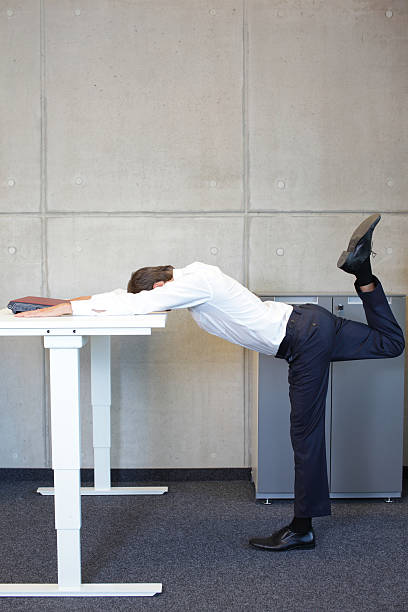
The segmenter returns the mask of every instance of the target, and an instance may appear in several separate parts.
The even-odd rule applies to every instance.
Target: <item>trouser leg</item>
[[[291,368],[290,381],[291,421],[291,440],[294,453],[295,467],[295,492],[294,513],[296,517],[306,517],[321,516],[330,514],[330,509],[325,440],[325,414],[329,369],[328,361],[320,371],[315,368],[314,376],[304,385],[300,387],[295,382],[298,376],[294,368]]]
[[[380,282],[375,278],[377,285],[372,292],[361,292],[356,285],[357,292],[362,301],[368,325],[336,317],[336,336],[331,361],[341,361],[397,357],[403,352],[405,344],[403,333],[393,314]]]
[[[295,460],[295,515],[301,517],[330,515],[330,508],[325,447],[325,407],[329,373],[330,361],[396,357],[404,350],[404,339],[402,331],[394,317],[380,283],[376,278],[377,285],[374,291],[365,293],[357,291],[362,300],[368,325],[339,318],[321,308],[308,304],[297,309],[302,314],[295,321],[293,330],[288,330],[291,338],[290,347],[290,354],[284,356],[289,361],[289,390],[291,405],[291,438]]]
[[[289,392],[291,407],[290,430],[295,462],[295,496],[294,509],[296,517],[309,517],[329,515],[331,513],[329,495],[325,440],[325,414],[330,365],[330,357],[334,341],[335,329],[335,321],[331,314],[318,307],[301,307],[302,313],[297,322],[296,337],[289,360]]]

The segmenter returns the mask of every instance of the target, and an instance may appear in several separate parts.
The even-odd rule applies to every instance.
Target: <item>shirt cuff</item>
[[[92,298],[87,300],[74,300],[70,302],[72,310],[72,315],[96,315],[96,312],[92,311]]]

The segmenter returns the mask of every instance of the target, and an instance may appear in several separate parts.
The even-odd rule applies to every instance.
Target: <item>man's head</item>
[[[127,286],[127,292],[132,293],[138,293],[144,290],[150,290],[167,282],[173,280],[173,271],[174,267],[170,264],[165,266],[145,267],[133,272]]]

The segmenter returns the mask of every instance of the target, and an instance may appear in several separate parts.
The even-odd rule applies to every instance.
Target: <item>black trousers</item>
[[[286,359],[289,365],[289,391],[291,407],[290,430],[295,462],[295,497],[294,510],[297,517],[325,516],[331,514],[328,484],[325,444],[325,409],[330,363],[340,361],[398,357],[403,351],[405,346],[403,332],[394,317],[380,282],[375,277],[376,287],[372,292],[362,293],[356,285],[356,290],[363,303],[368,325],[335,316],[322,307],[311,304],[295,306],[287,325],[286,335],[280,346],[276,357]],[[362,389],[370,381],[362,381]]]

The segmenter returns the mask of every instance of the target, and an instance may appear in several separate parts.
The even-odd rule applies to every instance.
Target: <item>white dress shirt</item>
[[[275,355],[286,332],[286,324],[293,309],[291,305],[280,302],[269,301],[263,302],[255,295],[237,281],[223,273],[218,267],[197,262],[173,271],[173,281],[167,282],[163,286],[147,291],[142,291],[136,294],[128,293],[122,289],[117,289],[111,292],[94,295],[90,299],[71,302],[73,315],[119,315],[142,314],[170,309],[187,308],[198,325],[206,331],[210,333],[247,348],[269,355]]]

